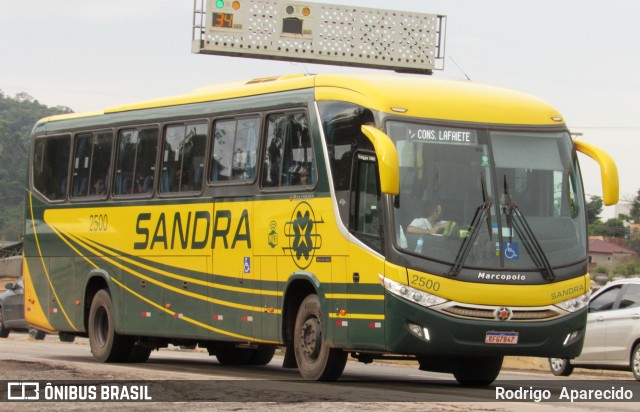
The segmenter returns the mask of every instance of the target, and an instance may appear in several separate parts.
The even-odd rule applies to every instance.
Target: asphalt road
[[[282,356],[278,356],[266,367],[230,367],[221,365],[204,350],[182,350],[172,347],[154,352],[145,364],[101,364],[92,359],[86,338],[72,343],[62,343],[53,335],[42,341],[30,341],[26,335],[13,333],[8,339],[0,339],[0,378],[3,386],[15,381],[30,381],[51,382],[56,385],[71,381],[94,385],[109,383],[133,386],[145,386],[152,401],[130,403],[66,402],[46,403],[47,410],[95,410],[122,405],[138,410],[301,410],[418,410],[455,411],[472,409],[483,411],[557,409],[554,412],[592,410],[638,411],[640,404],[640,383],[627,376],[580,375],[569,378],[555,378],[550,373],[503,370],[496,382],[488,387],[468,388],[460,386],[451,375],[419,371],[414,364],[363,364],[349,361],[341,379],[332,383],[307,382],[301,379],[296,369],[281,369]],[[595,391],[609,390],[610,395],[628,399],[630,394],[635,402],[595,402]],[[33,410],[34,402],[0,403],[0,410]],[[0,386],[0,393],[6,400],[7,388]],[[567,397],[577,397],[578,402],[569,402]],[[38,402],[35,409],[40,409],[46,404]],[[547,397],[552,401],[563,401],[558,403],[545,402]],[[582,402],[588,394],[590,402]]]

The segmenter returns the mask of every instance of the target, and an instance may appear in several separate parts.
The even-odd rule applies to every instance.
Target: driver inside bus
[[[436,235],[453,236],[458,235],[455,221],[440,220],[443,213],[443,207],[440,203],[436,203],[431,209],[427,209],[432,211],[427,217],[420,217],[413,219],[407,228],[407,233],[416,234],[427,234]]]

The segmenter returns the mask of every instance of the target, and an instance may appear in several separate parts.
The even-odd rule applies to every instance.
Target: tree
[[[13,99],[0,91],[0,232],[0,239],[11,240],[18,240],[22,234],[24,223],[24,197],[26,180],[27,162],[31,130],[38,119],[51,115],[72,112],[67,106],[60,106],[51,108],[41,104],[26,93],[19,93]]]
[[[589,225],[589,229],[588,231],[590,236],[602,236],[609,237],[628,238],[629,229],[625,227],[623,220],[618,218],[612,218],[614,219],[609,219],[605,222],[598,220],[593,223]]]
[[[635,222],[636,223],[640,223],[640,189],[639,189],[636,196],[633,200],[631,206],[629,214],[629,218]]]
[[[596,223],[598,220],[603,208],[603,199],[598,196],[593,196],[589,202],[588,201],[586,206],[587,214],[587,220],[589,225]]]

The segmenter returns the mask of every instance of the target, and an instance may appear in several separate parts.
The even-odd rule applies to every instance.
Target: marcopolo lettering
[[[526,281],[526,276],[522,274],[513,274],[495,273],[479,272],[477,279],[480,280],[485,280],[508,281]]]
[[[205,249],[209,244],[212,249],[221,246],[227,249],[234,249],[239,242],[243,242],[247,248],[251,248],[251,239],[248,210],[244,209],[236,222],[230,210],[216,210],[212,219],[211,212],[207,211],[165,213],[141,213],[137,216],[135,229],[136,237],[133,247],[136,250],[147,250]]]

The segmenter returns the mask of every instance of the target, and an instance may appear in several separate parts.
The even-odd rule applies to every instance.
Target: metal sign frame
[[[388,69],[403,72],[431,74],[434,69],[442,69],[444,65],[444,48],[446,17],[441,15],[287,0],[194,0],[194,12],[192,49],[194,53],[358,67]]]

